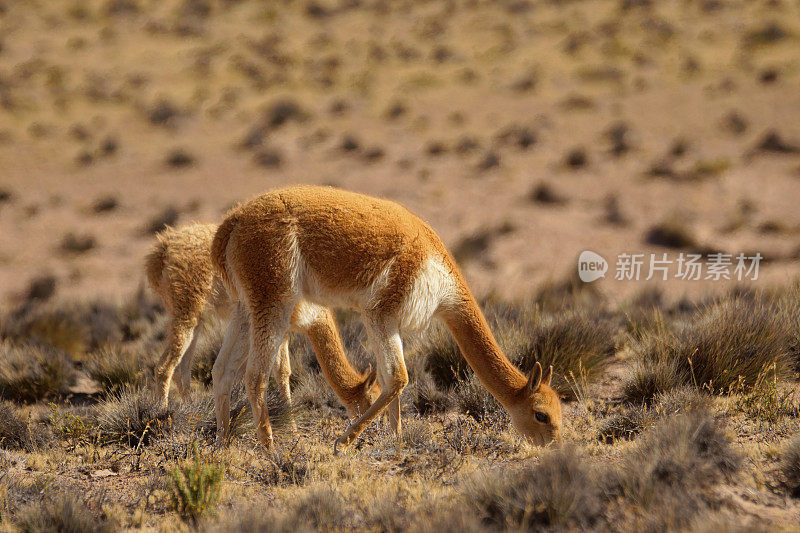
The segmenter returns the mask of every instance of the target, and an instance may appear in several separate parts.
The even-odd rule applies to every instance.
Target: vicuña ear
[[[364,390],[368,390],[373,387],[377,379],[377,370],[372,368],[372,364],[369,364],[365,372],[367,376],[364,382]]]
[[[553,368],[551,364],[544,373],[544,374],[541,381],[542,384],[549,386],[551,382]]]
[[[542,378],[542,368],[538,360],[534,365],[529,376],[528,383],[528,387],[531,392],[536,392],[539,388],[541,384]]]

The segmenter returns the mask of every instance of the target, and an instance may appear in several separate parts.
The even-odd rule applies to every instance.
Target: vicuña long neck
[[[314,350],[323,373],[334,392],[349,410],[355,406],[364,377],[352,367],[346,356],[335,321],[332,317],[328,315],[327,319],[315,322],[306,332]]]
[[[527,379],[505,356],[496,341],[477,303],[464,285],[461,299],[456,305],[442,312],[442,318],[456,340],[463,355],[480,380],[493,396],[505,406],[511,404],[519,392],[526,385]]]

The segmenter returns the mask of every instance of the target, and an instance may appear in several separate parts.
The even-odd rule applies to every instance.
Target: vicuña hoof
[[[342,450],[348,446],[348,444],[344,437],[337,438],[334,444],[334,455],[337,456],[341,454],[340,446]]]

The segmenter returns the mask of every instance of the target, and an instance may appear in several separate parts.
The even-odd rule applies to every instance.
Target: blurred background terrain
[[[443,1],[72,0],[61,2],[2,0],[0,4],[0,299],[5,305],[32,297],[119,297],[143,283],[142,257],[160,227],[194,221],[219,221],[230,205],[270,188],[291,183],[329,184],[399,200],[431,223],[461,262],[476,293],[509,297],[527,293],[542,283],[571,276],[579,253],[589,248],[613,262],[618,253],[710,250],[764,254],[760,282],[786,283],[797,273],[800,183],[800,8],[796,2],[723,0]],[[660,285],[676,296],[726,286],[722,283],[671,281]],[[604,280],[597,283],[616,298],[641,289],[641,283]]]

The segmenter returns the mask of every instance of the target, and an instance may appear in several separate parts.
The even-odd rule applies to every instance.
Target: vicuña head
[[[231,292],[248,305],[253,335],[245,379],[260,441],[270,447],[272,431],[262,399],[268,370],[272,367],[297,302],[304,300],[323,306],[347,306],[361,313],[376,360],[377,377],[382,393],[336,442],[337,446],[347,446],[380,414],[386,410],[391,425],[401,433],[399,395],[408,382],[400,332],[421,331],[433,317],[443,320],[478,378],[509,412],[516,428],[536,444],[545,444],[560,435],[561,417],[559,398],[549,386],[551,369],[545,373],[537,363],[528,379],[504,356],[455,262],[435,232],[426,223],[395,202],[327,187],[289,187],[265,193],[231,211],[215,235],[211,255],[214,267]]]
[[[562,420],[559,396],[550,386],[552,371],[552,365],[543,372],[540,362],[536,362],[527,382],[520,394],[518,401],[507,406],[512,422],[519,432],[534,444],[543,445],[560,438]]]

